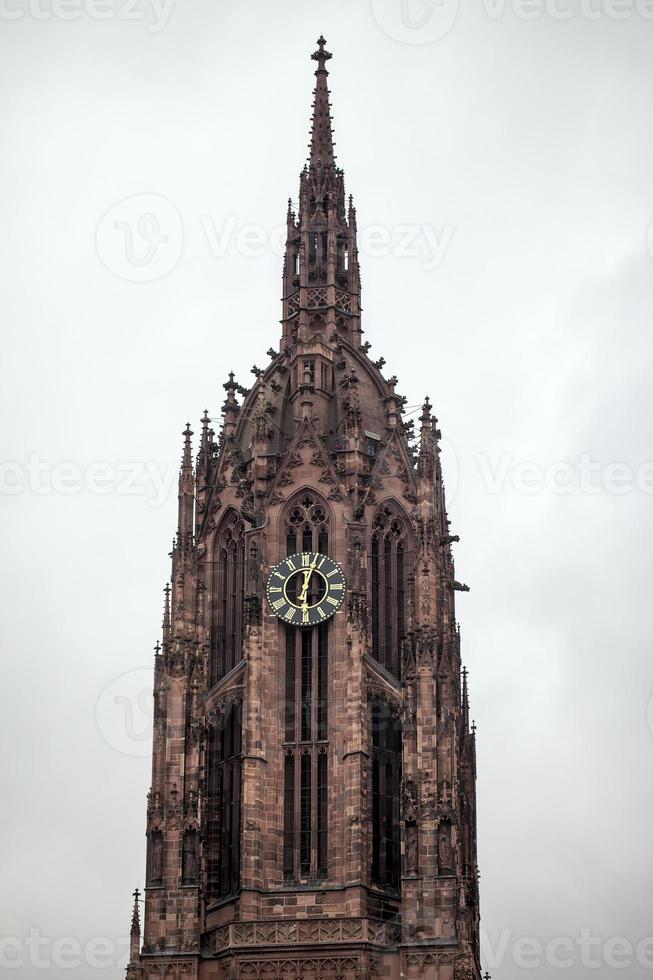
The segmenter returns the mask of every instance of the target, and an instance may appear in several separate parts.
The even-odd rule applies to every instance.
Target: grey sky
[[[228,369],[245,385],[279,335],[281,258],[274,243],[305,156],[313,75],[308,57],[321,31],[328,40],[337,153],[359,210],[366,336],[413,406],[430,394],[443,430],[458,578],[472,588],[457,601],[479,745],[479,837],[483,923],[493,978],[558,978],[554,957],[573,960],[565,975],[645,977],[653,966],[653,943],[624,970],[613,965],[629,956],[603,944],[620,936],[633,945],[651,934],[651,759],[653,732],[650,619],[653,430],[651,407],[653,264],[647,238],[653,215],[653,11],[642,3],[561,0],[543,6],[475,0],[459,12],[450,0],[433,9],[411,0],[401,17],[401,0],[293,3],[282,0],[178,0],[170,8],[142,2],[126,20],[124,0],[108,0],[103,21],[90,1],[4,0],[0,12],[2,254],[4,355],[2,481],[4,682],[1,687],[4,764],[1,876],[2,955],[23,961],[14,977],[122,977],[118,963],[101,970],[56,940],[126,937],[132,888],[143,880],[145,799],[149,778],[146,684],[159,627],[176,507],[176,471],[184,422],[219,413]],[[123,251],[134,215],[146,211],[160,223],[140,226],[144,236],[130,262]],[[519,967],[522,937],[573,942],[524,957],[535,969]],[[149,263],[146,238],[168,237]],[[130,700],[134,700],[132,734],[124,727]]]

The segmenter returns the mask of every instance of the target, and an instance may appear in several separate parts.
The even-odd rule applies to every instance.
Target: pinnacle
[[[131,930],[131,935],[140,935],[140,918],[139,907],[140,891],[137,887],[133,894],[134,901],[132,917]]]

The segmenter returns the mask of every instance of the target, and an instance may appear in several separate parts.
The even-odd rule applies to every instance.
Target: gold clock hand
[[[303,572],[304,576],[304,580],[302,589],[298,597],[299,601],[303,602],[306,598],[307,593],[311,575],[316,566],[317,562],[317,556],[311,564],[308,569]]]
[[[299,601],[302,602],[306,599],[308,588],[310,574],[310,570],[304,573],[304,581],[302,589],[298,597]]]

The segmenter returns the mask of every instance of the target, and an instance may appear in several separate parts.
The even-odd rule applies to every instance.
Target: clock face
[[[318,552],[305,552],[292,555],[278,563],[271,571],[266,588],[268,600],[273,611],[282,621],[299,626],[314,626],[329,619],[341,606],[345,596],[345,577],[339,564],[332,559]]]

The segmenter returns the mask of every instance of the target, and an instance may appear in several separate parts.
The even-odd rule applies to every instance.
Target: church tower
[[[281,337],[248,389],[228,375],[218,435],[205,411],[195,458],[190,425],[184,432],[171,584],[166,586],[162,640],[155,657],[152,783],[147,806],[147,866],[143,923],[135,893],[128,980],[224,980],[236,978],[359,980],[376,977],[480,980],[476,844],[475,746],[455,613],[455,577],[439,452],[440,430],[427,397],[415,432],[395,377],[386,377],[383,359],[373,361],[363,340],[356,212],[334,155],[325,40],[318,40],[310,156],[300,176],[298,207],[288,206]]]

